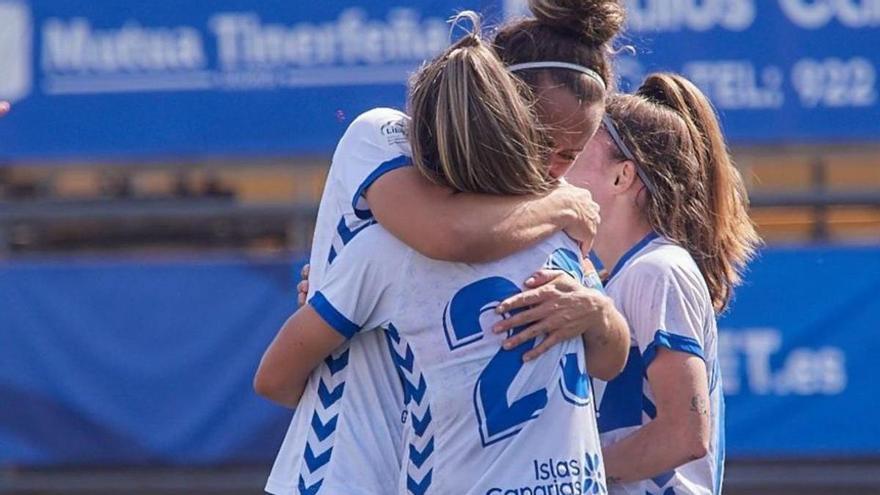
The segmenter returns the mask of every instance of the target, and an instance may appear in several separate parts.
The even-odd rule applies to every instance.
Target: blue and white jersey
[[[369,227],[346,247],[326,274],[310,303],[339,333],[355,337],[378,327],[386,327],[387,347],[394,352],[405,396],[403,459],[398,494],[504,495],[545,493],[598,494],[606,492],[595,410],[581,339],[561,343],[530,363],[522,363],[523,354],[537,345],[536,338],[508,351],[500,346],[505,336],[492,333],[491,326],[501,318],[493,310],[501,301],[522,291],[521,284],[540,265],[565,269],[579,280],[583,279],[577,245],[561,233],[531,248],[490,264],[443,263],[419,255],[377,225]],[[374,410],[362,410],[360,415],[369,419]]]
[[[313,372],[294,415],[266,485],[266,491],[276,495],[315,495],[320,494],[385,495],[396,486],[401,464],[400,451],[402,428],[403,393],[384,333],[378,331],[359,334],[338,350]],[[320,286],[326,271],[347,244],[364,229],[375,222],[363,195],[373,182],[387,172],[408,164],[410,151],[406,135],[407,117],[399,111],[381,108],[366,112],[353,121],[337,146],[321,200],[311,252],[310,284],[312,288]]]
[[[706,456],[649,480],[609,486],[611,494],[655,495],[720,494],[723,475],[724,451],[724,406],[717,354],[717,331],[715,314],[706,283],[696,263],[686,250],[664,238],[652,233],[625,254],[611,272],[606,283],[606,291],[629,323],[632,343],[627,364],[623,372],[611,382],[594,381],[599,407],[598,421],[603,446],[613,444],[656,417],[655,399],[645,373],[661,347],[698,356],[704,360],[709,371],[710,415],[711,437],[709,451]]]

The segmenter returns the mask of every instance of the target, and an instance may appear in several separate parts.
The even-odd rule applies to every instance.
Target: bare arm
[[[707,453],[710,434],[708,380],[704,361],[699,357],[685,353],[661,348],[647,370],[648,380],[656,400],[657,415],[655,419],[638,429],[631,435],[603,449],[606,472],[610,482],[627,482],[652,478],[691,461],[704,457]]]
[[[260,395],[276,403],[292,408],[298,404],[312,371],[335,349],[345,342],[345,338],[325,322],[311,306],[303,306],[287,320],[264,354],[254,379],[254,390]]]
[[[630,343],[630,332],[626,320],[616,308],[611,298],[591,289],[595,296],[591,301],[595,301],[596,306],[595,314],[597,318],[602,318],[600,323],[582,335],[585,345],[588,373],[596,378],[607,381],[612,379],[622,372],[626,364]]]
[[[447,261],[470,262],[483,262],[501,258],[525,248],[561,230],[566,230],[572,237],[586,245],[590,245],[598,223],[598,208],[592,200],[588,191],[565,184],[544,196],[502,196],[456,193],[447,188],[430,183],[412,167],[405,167],[390,172],[379,178],[366,192],[370,208],[378,220],[388,231],[413,248],[428,257]]]
[[[619,374],[625,366],[630,347],[630,331],[626,321],[616,308],[612,300],[597,290],[586,287],[564,272],[557,270],[539,270],[525,284],[531,289],[503,301],[495,311],[505,313],[517,308],[529,308],[498,323],[493,330],[500,333],[519,326],[531,324],[528,328],[506,340],[504,344],[505,348],[512,348],[529,339],[546,334],[546,338],[534,349],[525,355],[523,359],[532,360],[557,343],[580,336],[584,339],[587,356],[587,370],[591,376],[607,381]]]

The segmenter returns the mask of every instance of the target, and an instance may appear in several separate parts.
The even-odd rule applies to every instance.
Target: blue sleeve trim
[[[595,251],[591,250],[588,255],[589,260],[593,265],[596,270],[600,272],[605,269],[605,267],[601,260]]]
[[[647,370],[653,360],[656,358],[658,347],[664,347],[671,350],[682,352],[694,355],[704,360],[705,359],[701,345],[694,339],[689,337],[670,333],[663,330],[659,330],[654,334],[654,339],[647,347],[643,355],[644,369]]]
[[[385,174],[396,169],[411,165],[411,158],[402,155],[398,157],[380,164],[375,170],[368,175],[356,191],[352,201],[352,207],[357,217],[364,220],[372,218],[372,213],[370,209],[358,209],[358,200],[363,197],[367,189],[377,180]]]
[[[309,301],[309,305],[332,327],[347,339],[351,338],[360,330],[360,326],[351,321],[334,307],[319,290]]]
[[[564,248],[557,248],[550,256],[544,264],[544,268],[554,270],[560,270],[567,273],[578,281],[582,281],[584,277],[583,271],[580,260],[580,256],[571,250]]]

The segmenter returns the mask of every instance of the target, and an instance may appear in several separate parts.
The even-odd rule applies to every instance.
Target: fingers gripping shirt
[[[723,469],[723,403],[717,357],[717,327],[708,289],[697,265],[686,250],[655,234],[649,237],[624,256],[614,269],[605,289],[630,324],[632,345],[627,365],[622,373],[609,383],[595,381],[599,405],[599,426],[603,445],[615,443],[656,417],[656,408],[646,373],[661,348],[694,355],[704,359],[708,373],[712,438],[708,455],[650,480],[610,486],[611,493],[632,494],[700,494],[719,493]]]
[[[383,331],[357,333],[349,327],[353,337],[313,372],[278,454],[265,490],[274,494],[385,494],[396,482],[400,467],[399,447],[402,433],[403,390]],[[379,107],[356,118],[347,129],[335,151],[320,204],[311,251],[310,296],[319,287],[329,266],[353,239],[375,222],[365,198],[367,189],[385,173],[408,164],[410,151],[406,137],[407,117],[400,111]],[[367,424],[359,424],[354,416],[365,410],[373,411]]]
[[[578,281],[583,278],[576,245],[561,233],[534,247],[497,262],[476,265],[447,263],[427,259],[404,246],[378,225],[369,227],[346,247],[330,268],[310,304],[342,335],[365,335],[378,326],[388,326],[387,339],[404,386],[404,438],[398,490],[389,489],[384,493],[429,494],[461,494],[602,493],[605,489],[604,472],[582,340],[577,339],[557,345],[533,362],[523,364],[522,355],[539,343],[535,338],[509,351],[500,347],[504,336],[492,334],[491,327],[499,318],[493,310],[502,300],[521,291],[519,283],[546,262],[570,272]],[[360,410],[357,421],[370,419],[373,410]]]

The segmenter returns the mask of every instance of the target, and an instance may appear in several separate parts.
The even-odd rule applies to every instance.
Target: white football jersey
[[[474,264],[439,262],[419,255],[376,224],[357,236],[331,266],[310,303],[324,319],[342,333],[373,333],[369,330],[382,326],[404,383],[405,401],[403,459],[398,493],[411,494],[499,495],[529,493],[605,493],[604,473],[591,386],[587,375],[583,342],[578,338],[557,345],[532,362],[523,363],[523,354],[537,345],[536,338],[508,351],[500,346],[505,336],[493,334],[490,327],[501,318],[493,310],[501,301],[522,291],[521,282],[542,265],[566,270],[579,280],[584,279],[576,244],[561,233],[535,246],[494,263]],[[360,410],[364,428],[371,428],[372,410]]]
[[[656,417],[655,400],[645,372],[661,347],[698,356],[705,361],[709,376],[711,438],[708,455],[649,480],[608,486],[611,494],[654,495],[720,494],[724,463],[724,406],[717,353],[717,335],[716,318],[706,283],[696,263],[686,250],[664,238],[652,233],[626,253],[613,269],[606,281],[606,290],[630,325],[632,345],[626,367],[620,375],[609,382],[594,381],[599,409],[598,421],[603,446],[613,444]]]
[[[396,486],[401,467],[400,449],[402,430],[403,390],[383,331],[358,333],[314,371],[294,415],[266,485],[266,491],[276,495],[314,495],[318,494],[385,495]],[[320,204],[311,253],[310,287],[319,287],[328,268],[351,240],[375,221],[363,194],[384,173],[409,164],[410,150],[406,133],[408,118],[401,112],[384,107],[366,112],[353,121],[340,141],[335,151]]]

